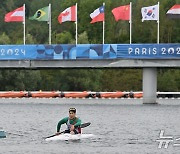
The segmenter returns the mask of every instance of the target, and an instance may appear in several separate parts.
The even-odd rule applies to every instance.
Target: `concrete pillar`
[[[143,104],[157,104],[156,100],[157,98],[156,94],[157,90],[157,68],[143,68]]]

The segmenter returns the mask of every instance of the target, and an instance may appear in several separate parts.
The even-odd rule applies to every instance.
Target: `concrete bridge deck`
[[[27,68],[31,69],[50,68],[146,68],[148,67],[153,68],[151,67],[160,68],[169,68],[180,67],[180,60],[178,59],[172,59],[174,60],[168,59],[122,59],[116,59],[110,60],[112,59],[105,60],[107,59],[100,60],[96,60],[84,59],[82,60],[1,60],[0,63],[0,68]]]

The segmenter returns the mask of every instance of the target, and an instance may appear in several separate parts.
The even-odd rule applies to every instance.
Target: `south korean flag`
[[[142,19],[142,23],[144,20],[159,20],[159,5],[155,5],[153,6],[145,7],[141,8]]]

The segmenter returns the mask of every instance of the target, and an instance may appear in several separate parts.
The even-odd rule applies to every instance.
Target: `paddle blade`
[[[92,123],[89,122],[87,123],[80,124],[82,125],[79,127],[84,128],[90,125]]]
[[[45,139],[50,138],[56,136],[57,136],[65,132],[64,130],[62,133],[61,131],[58,135],[56,134],[46,137],[43,138]]]
[[[44,139],[50,138],[56,136],[55,134],[47,137],[44,137]]]

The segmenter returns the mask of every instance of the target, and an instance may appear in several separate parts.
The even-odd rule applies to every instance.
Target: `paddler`
[[[60,133],[60,131],[61,125],[66,123],[67,127],[67,129],[62,133],[68,133],[72,134],[72,135],[81,133],[81,127],[80,129],[81,121],[77,116],[76,118],[76,109],[74,108],[70,108],[69,111],[69,117],[66,117],[64,118],[58,122],[56,135],[59,135]]]

